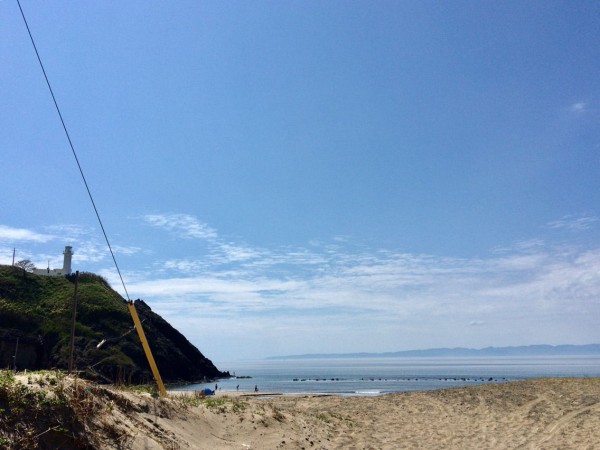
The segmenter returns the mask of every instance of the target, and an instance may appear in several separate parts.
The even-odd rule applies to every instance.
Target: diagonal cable
[[[99,213],[95,203],[93,197],[77,155],[56,99],[50,83],[44,67],[37,48],[24,13],[19,0],[16,1],[18,5],[32,44],[45,79],[63,128],[83,181],[97,218],[117,271],[128,301],[131,301],[123,278],[103,224]]]

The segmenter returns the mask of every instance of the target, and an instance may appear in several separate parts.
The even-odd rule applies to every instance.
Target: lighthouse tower
[[[71,267],[72,258],[73,254],[71,246],[65,246],[65,249],[63,253],[64,256],[62,269],[50,269],[49,264],[47,268],[43,269],[33,269],[32,273],[39,275],[52,276],[61,276],[70,275],[72,270]]]
[[[70,246],[65,246],[65,249],[63,253],[64,257],[62,272],[63,275],[70,275],[71,273],[71,261],[73,253],[72,251],[72,247]]]

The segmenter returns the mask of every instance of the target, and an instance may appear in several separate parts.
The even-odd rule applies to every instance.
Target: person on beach
[[[255,387],[254,391],[257,392],[258,392],[258,388],[256,384]]]

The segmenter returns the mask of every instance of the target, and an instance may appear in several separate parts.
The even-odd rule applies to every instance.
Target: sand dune
[[[402,393],[371,397],[314,396],[308,395],[276,395],[270,396],[234,393],[202,398],[192,393],[170,393],[169,398],[157,398],[123,389],[92,385],[82,380],[61,379],[54,389],[61,395],[67,393],[74,398],[71,403],[79,411],[88,411],[75,428],[65,435],[64,430],[53,438],[57,447],[59,440],[72,435],[72,443],[83,442],[91,436],[91,448],[120,449],[393,449],[600,449],[600,378],[570,378],[566,379],[540,379],[430,391]],[[49,439],[50,432],[60,430],[45,422],[40,437]],[[8,441],[17,442],[18,436],[5,430]]]
[[[484,449],[600,449],[600,378],[586,379],[542,379],[432,391],[393,394],[377,397],[289,396],[222,398],[222,405],[192,407],[179,417],[166,418],[157,420],[173,437],[174,444],[184,448],[211,449],[380,449]],[[148,448],[151,437],[140,433],[135,440],[135,448]]]

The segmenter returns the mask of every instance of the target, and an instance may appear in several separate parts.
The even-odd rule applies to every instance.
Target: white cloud
[[[0,241],[4,241],[8,243],[13,242],[38,242],[42,243],[47,242],[51,240],[56,239],[56,235],[39,233],[31,230],[20,228],[16,228],[4,225],[0,225]]]
[[[152,226],[166,230],[181,238],[188,239],[199,239],[207,241],[211,249],[211,253],[210,258],[213,262],[222,264],[241,261],[244,261],[258,257],[262,253],[258,250],[250,247],[237,244],[220,239],[216,230],[207,224],[202,222],[195,217],[187,214],[154,214],[143,216],[143,220]]]
[[[111,246],[115,254],[127,256],[130,256],[141,252],[143,250],[139,247],[133,246],[131,246],[113,245],[115,244],[111,245]]]
[[[281,315],[287,315],[291,310],[303,315],[326,308],[336,315],[343,315],[344,311],[369,310],[371,314],[383,317],[397,316],[400,307],[403,314],[458,314],[466,317],[482,313],[532,311],[542,303],[558,315],[565,302],[576,300],[584,301],[600,293],[600,278],[596,275],[600,265],[600,250],[581,253],[546,248],[538,253],[505,255],[484,259],[455,259],[430,256],[377,252],[367,255],[341,255],[336,259],[329,260],[327,267],[297,266],[294,271],[275,272],[269,263],[244,267],[226,272],[211,271],[204,267],[202,276],[175,277],[135,283],[130,289],[140,296],[177,298],[184,303],[206,302],[219,307],[220,311],[236,315],[243,311],[257,313],[281,309]],[[197,267],[195,263],[180,262],[185,271],[190,272]],[[177,263],[171,262],[173,267],[178,268]]]
[[[589,229],[596,225],[599,220],[597,217],[591,216],[587,216],[577,217],[570,215],[565,215],[561,219],[549,222],[547,225],[549,228],[556,229],[565,229],[571,231],[577,231]]]
[[[73,258],[74,263],[80,264],[89,263],[97,263],[106,260],[109,256],[109,251],[105,244],[98,241],[89,239],[90,240],[83,240],[77,243],[73,250],[74,255]]]
[[[96,233],[95,229],[88,227],[82,226],[75,224],[61,224],[57,225],[52,225],[43,227],[58,238],[56,239],[61,239],[86,238]]]
[[[206,224],[201,222],[193,216],[185,214],[151,214],[141,217],[144,221],[153,226],[171,231],[177,236],[185,238],[194,238],[212,240],[217,239],[217,234],[215,230]]]
[[[600,316],[600,247],[579,248],[572,244],[553,244],[549,237],[525,240],[495,250],[485,257],[462,258],[418,254],[354,245],[351,239],[313,242],[304,247],[259,248],[221,239],[215,230],[190,215],[152,215],[148,223],[186,239],[202,239],[206,245],[180,247],[164,261],[144,259],[143,265],[125,269],[124,277],[131,297],[143,299],[187,336],[201,342],[209,338],[236,348],[231,330],[247,329],[243,348],[264,346],[253,355],[321,351],[383,351],[381,342],[389,342],[390,350],[450,345],[476,346],[539,343],[589,342],[597,331],[593,318]],[[120,282],[103,243],[82,235],[76,245],[74,262],[80,267],[102,265],[95,271],[105,276],[121,292]],[[566,216],[547,225],[544,229],[582,230],[593,227],[597,219],[591,216]],[[115,247],[117,252],[131,254],[141,251],[139,247]],[[148,256],[162,254],[158,247],[146,249]],[[47,255],[62,256],[49,250],[38,254],[40,260]]]
[[[209,266],[206,261],[186,259],[172,259],[164,262],[165,263],[160,265],[162,269],[173,270],[186,274],[196,273]]]
[[[228,295],[248,294],[253,295],[266,291],[271,291],[288,292],[292,289],[297,288],[299,282],[273,279],[237,280],[223,277],[212,276],[208,277],[176,278],[172,279],[141,282],[131,286],[145,294],[152,294],[157,293],[163,295],[170,295],[202,293],[203,294],[216,294],[224,298]]]
[[[570,108],[571,111],[577,113],[581,113],[587,110],[587,104],[583,102],[577,102],[573,104],[572,104]]]
[[[254,249],[248,246],[242,246],[231,243],[221,243],[217,242],[215,248],[215,252],[212,257],[215,262],[224,263],[246,261],[260,257],[262,254],[261,250]]]

